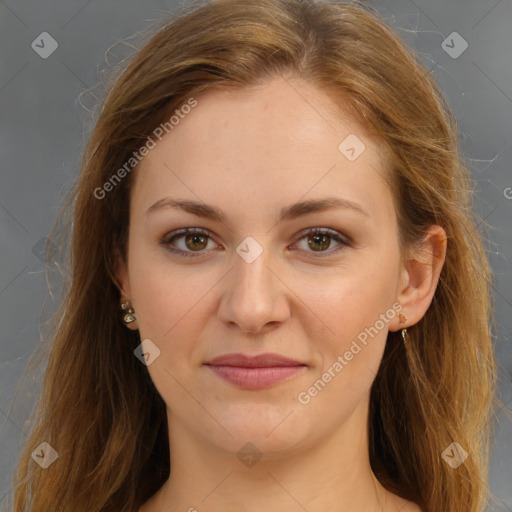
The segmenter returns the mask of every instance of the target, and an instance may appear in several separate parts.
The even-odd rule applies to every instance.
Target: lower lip
[[[216,375],[228,382],[238,387],[246,389],[260,389],[272,386],[277,383],[291,378],[305,368],[305,366],[271,367],[251,368],[243,367],[212,365],[207,365]]]

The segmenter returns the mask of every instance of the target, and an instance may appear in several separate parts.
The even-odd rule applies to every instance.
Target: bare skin
[[[423,317],[432,300],[444,260],[446,235],[442,228],[432,225],[421,250],[401,262],[392,193],[385,184],[382,149],[355,120],[338,110],[326,94],[308,83],[279,77],[255,89],[209,92],[197,99],[198,105],[146,156],[137,172],[131,199],[128,262],[118,261],[117,275],[125,297],[132,302],[138,320],[129,327],[140,330],[141,340],[150,339],[161,353],[147,368],[167,407],[172,476],[139,512],[203,511],[358,512],[421,512],[420,508],[384,489],[371,470],[368,451],[368,420],[369,392],[380,364],[388,333],[414,325]],[[270,352],[294,359],[304,364],[294,376],[262,389],[246,389],[220,378],[205,362],[227,353],[261,354]],[[332,196],[358,205],[312,212],[293,218],[279,220],[280,210],[296,202],[320,199]],[[226,218],[222,222],[170,207],[146,211],[164,197],[207,203],[223,211]],[[339,372],[332,369],[338,357],[350,351],[354,340],[371,325],[379,329]],[[337,146],[351,133],[366,145],[361,155],[351,162]],[[252,237],[263,251],[250,263],[237,252],[237,247],[248,249],[246,237]],[[250,466],[236,455],[248,443],[256,462]],[[307,392],[318,379],[329,380],[315,395]],[[204,230],[199,234],[175,235],[184,227]],[[305,233],[308,228],[331,229],[330,235]],[[408,319],[403,324],[394,306]]]

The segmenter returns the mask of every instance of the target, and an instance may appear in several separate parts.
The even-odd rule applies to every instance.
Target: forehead
[[[362,124],[352,117],[322,90],[303,81],[277,78],[256,87],[224,90],[211,90],[196,98],[197,105],[181,115],[173,127],[144,158],[138,168],[132,198],[137,207],[148,206],[165,195],[177,194],[211,203],[212,194],[223,202],[258,196],[260,205],[269,205],[273,202],[288,203],[295,202],[307,194],[312,199],[338,190],[347,199],[364,201],[370,208],[390,199],[384,180],[384,154],[379,141],[369,135]]]

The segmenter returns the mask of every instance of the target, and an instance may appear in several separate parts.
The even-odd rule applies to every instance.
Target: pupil
[[[324,249],[328,247],[329,245],[329,240],[328,242],[329,237],[328,235],[320,234],[316,235],[313,235],[314,244],[322,245],[321,246],[321,248]],[[325,242],[327,239],[327,243],[322,244],[322,240]],[[311,242],[309,247],[313,248]]]
[[[194,235],[190,235],[187,238],[187,246],[191,249],[197,248],[195,244],[199,243],[200,245],[202,241],[203,246],[205,238],[204,235],[196,234],[192,234]],[[192,240],[191,244],[188,243],[191,239],[193,239]],[[200,249],[202,248],[204,247],[200,247]]]

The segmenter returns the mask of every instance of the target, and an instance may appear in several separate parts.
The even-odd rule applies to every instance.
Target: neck
[[[295,512],[299,510],[343,512],[388,512],[387,503],[390,493],[384,489],[373,474],[369,461],[367,420],[369,403],[367,396],[336,431],[325,433],[318,442],[307,443],[283,453],[277,450],[261,451],[253,444],[247,445],[247,441],[234,443],[235,447],[231,451],[219,446],[204,437],[200,431],[193,431],[168,412],[171,461],[171,476],[160,490],[148,503],[151,507],[143,507],[144,511],[167,511],[171,510],[221,512],[228,510],[243,510],[247,512],[260,512],[264,510],[279,510],[283,512]]]

